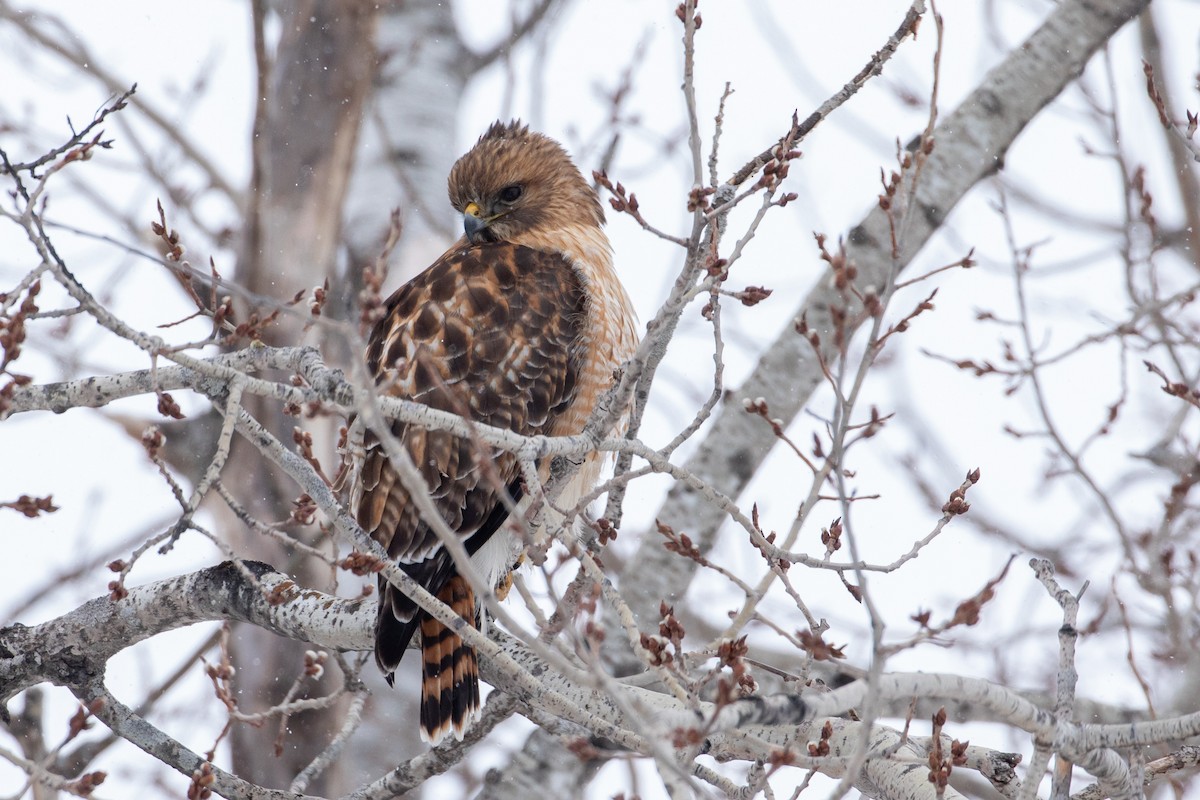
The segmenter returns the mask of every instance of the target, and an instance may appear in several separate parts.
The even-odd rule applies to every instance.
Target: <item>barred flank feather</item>
[[[423,674],[420,716],[421,738],[435,746],[451,732],[460,742],[466,730],[480,715],[479,673],[475,650],[440,621],[422,614],[420,624],[423,664]],[[471,625],[476,626],[476,609],[474,592],[465,579],[455,574],[438,593],[437,597]]]

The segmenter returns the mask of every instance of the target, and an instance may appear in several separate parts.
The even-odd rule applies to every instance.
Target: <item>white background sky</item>
[[[890,562],[930,529],[936,517],[912,490],[901,459],[911,455],[944,495],[973,467],[981,467],[984,481],[971,493],[976,509],[1034,539],[1071,536],[1090,543],[1077,559],[1095,585],[1080,617],[1090,620],[1107,591],[1119,553],[1101,526],[1070,529],[1083,497],[1069,481],[1046,486],[1042,443],[1004,436],[1002,425],[1028,430],[1034,423],[1028,394],[1004,397],[998,381],[981,382],[921,355],[922,348],[957,358],[1000,358],[996,329],[973,321],[978,308],[1011,318],[1016,306],[994,183],[974,190],[908,275],[947,263],[976,246],[979,269],[949,273],[898,295],[890,316],[897,319],[937,285],[937,309],[896,342],[860,409],[872,402],[901,416],[873,445],[854,454],[855,488],[883,498],[856,506],[855,525],[865,557]],[[643,213],[665,231],[684,231],[690,165],[682,147],[664,157],[661,144],[684,133],[679,27],[667,2],[571,2],[557,21],[536,91],[528,47],[473,80],[462,105],[458,141],[462,151],[497,116],[518,115],[567,144],[586,173],[598,157],[594,136],[609,111],[596,90],[611,89],[639,46],[645,48],[628,108],[644,133],[627,137],[610,174],[638,193]],[[868,211],[878,191],[880,167],[891,170],[896,138],[907,142],[925,123],[936,32],[928,21],[875,82],[805,141],[789,182],[799,201],[769,216],[729,284],[770,286],[776,294],[753,310],[726,306],[729,386],[737,386],[822,272],[811,232],[841,236]],[[53,493],[61,512],[36,520],[0,515],[0,533],[10,554],[0,565],[0,618],[53,576],[137,533],[170,524],[174,504],[137,442],[107,416],[152,421],[154,399],[143,396],[96,411],[25,415],[0,424],[0,499]],[[698,42],[697,94],[706,135],[725,81],[733,85],[721,145],[723,177],[784,132],[794,108],[802,117],[861,68],[903,17],[900,4],[869,0],[828,3],[727,3],[707,1]],[[69,22],[101,65],[184,126],[235,186],[247,182],[253,82],[249,13],[245,3],[64,2],[46,5]],[[1014,216],[1021,243],[1042,242],[1034,284],[1037,333],[1055,352],[1123,311],[1122,277],[1109,240],[1023,210]],[[928,645],[897,658],[891,668],[1009,676],[1016,686],[1048,686],[1053,677],[1059,614],[1030,575],[1021,555],[978,631],[957,631],[954,649]],[[1080,94],[1073,89],[1024,133],[1007,158],[1008,179],[1087,218],[1117,218],[1121,194],[1112,162],[1085,154],[1085,142],[1103,149]],[[21,161],[40,152],[6,133],[5,122],[34,123],[42,150],[67,138],[66,116],[82,127],[110,93],[0,26],[0,144]],[[958,525],[898,574],[871,579],[897,637],[912,631],[909,614],[931,608],[940,619],[997,572],[1012,550]],[[947,2],[940,108],[950,112],[991,66],[1042,19],[1050,5],[1031,1],[998,4],[992,18],[970,3]],[[187,305],[157,266],[91,240],[60,231],[55,242],[80,279],[97,294],[114,285],[113,306],[143,330],[183,316]],[[697,309],[690,311],[660,376],[645,438],[663,443],[709,388],[709,335]],[[1178,217],[1136,56],[1136,31],[1126,29],[1111,44],[1126,141],[1154,141],[1139,157],[1146,162],[1162,219]],[[1074,442],[1096,426],[1116,396],[1120,373],[1109,350],[1066,363],[1050,376],[1050,391],[1064,401],[1058,422]],[[48,353],[78,352],[71,376],[147,366],[135,349],[77,323],[65,343],[35,332],[20,367],[43,383],[66,377]],[[681,256],[614,213],[609,226],[620,269],[643,320],[657,309]],[[1157,383],[1131,371],[1131,407],[1117,439],[1102,444],[1090,465],[1105,482],[1127,475],[1126,454],[1152,445],[1162,419]],[[155,189],[134,173],[129,140],[114,123],[115,148],[76,170],[96,176],[111,206],[148,222],[154,217]],[[856,664],[870,655],[862,613],[830,575],[806,575],[805,596]],[[1117,637],[1082,641],[1081,695],[1135,705],[1140,703]],[[758,502],[767,529],[787,530],[808,479],[795,460],[777,452],[743,499]],[[175,665],[157,654],[181,653],[202,635],[191,629],[161,637],[114,660],[109,671],[112,689],[126,699]],[[1155,2],[1178,87],[1195,71],[1200,5]],[[18,621],[32,625],[103,593],[110,574],[100,569],[22,612]],[[506,26],[508,3],[455,2],[456,17],[467,41],[487,47]],[[140,583],[216,561],[214,547],[192,536],[168,556],[142,561],[130,580]],[[51,193],[50,219],[128,239],[71,192],[73,177],[65,174]],[[0,223],[0,291],[35,265],[35,255],[14,225]],[[640,532],[651,522],[666,482],[648,479],[630,494],[625,531]],[[123,796],[145,764],[130,752],[109,754],[98,767],[115,770],[107,797]],[[1159,514],[1158,496],[1129,478],[1117,502],[1134,516]],[[732,532],[717,549],[733,570],[754,575],[755,554]],[[180,738],[197,750],[207,749],[221,722],[215,711]],[[966,733],[978,744],[1025,750],[1028,744],[984,725]],[[818,423],[809,417],[793,425],[794,440],[805,444]],[[1094,61],[1088,84],[1107,97],[1103,67]],[[179,97],[199,80],[209,89],[182,108]],[[597,782],[594,797],[611,797],[620,775]],[[213,201],[209,219],[232,222],[233,210]],[[20,778],[0,764],[0,797]],[[180,796],[183,781],[168,775],[163,796]],[[809,409],[827,416],[830,396],[821,392]],[[144,145],[171,161],[170,147],[146,137]],[[819,554],[818,525],[810,525],[805,545]],[[228,274],[233,266],[228,252],[212,254]],[[72,704],[56,693],[64,726]],[[997,665],[992,644],[1012,642]],[[837,515],[832,506],[817,511],[820,525]],[[504,108],[505,87],[515,78],[514,101]],[[786,596],[767,608],[785,618]]]

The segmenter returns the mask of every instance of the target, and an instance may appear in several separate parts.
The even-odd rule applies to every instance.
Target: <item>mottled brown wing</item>
[[[555,433],[554,423],[573,399],[579,365],[585,296],[577,274],[561,256],[505,243],[487,243],[451,250],[388,299],[385,317],[376,325],[368,345],[367,362],[383,392],[527,435]],[[491,452],[470,439],[398,423],[391,430],[409,451],[445,522],[462,537],[472,553],[505,521],[504,492],[515,494],[520,486],[517,463],[512,454]],[[406,571],[435,594],[455,572],[436,535],[424,524],[375,436],[367,431],[358,502],[358,521]],[[377,634],[377,658],[385,674],[393,672],[418,622],[415,605],[407,597],[381,581],[381,611]]]

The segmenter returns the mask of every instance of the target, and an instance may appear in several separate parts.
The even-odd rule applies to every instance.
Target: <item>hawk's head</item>
[[[466,237],[472,241],[517,241],[525,235],[577,225],[600,226],[605,220],[599,199],[560,144],[543,134],[532,132],[518,121],[503,123],[497,121],[490,126],[473,148],[459,159],[449,174],[448,187],[451,204],[463,215]]]

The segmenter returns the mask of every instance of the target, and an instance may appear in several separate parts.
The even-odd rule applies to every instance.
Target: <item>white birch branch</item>
[[[94,599],[63,616],[33,627],[14,625],[0,630],[0,697],[6,701],[21,690],[46,681],[70,687],[84,698],[104,696],[115,731],[186,774],[188,754],[164,734],[113,703],[101,687],[106,663],[117,652],[160,633],[204,621],[241,620],[327,649],[370,650],[374,604],[361,598],[343,599],[300,587],[265,564],[253,562],[227,562],[209,569],[131,589],[124,600]],[[483,678],[511,695],[530,713],[563,716],[619,747],[646,754],[647,741],[629,733],[625,709],[631,708],[667,742],[676,730],[696,729],[705,735],[701,752],[719,758],[767,760],[787,749],[804,753],[803,742],[816,740],[827,720],[845,742],[826,757],[794,756],[791,763],[835,776],[848,761],[847,748],[861,737],[861,724],[836,716],[861,704],[868,687],[861,681],[827,693],[743,698],[719,709],[707,702],[694,708],[670,694],[636,686],[619,685],[620,699],[577,672],[567,673],[546,663],[535,651],[497,629],[490,649],[503,650],[506,659],[481,659]],[[1119,795],[1129,791],[1129,770],[1112,761],[1110,750],[1154,744],[1200,735],[1200,712],[1175,718],[1118,725],[1063,724],[1052,714],[1004,687],[979,679],[933,674],[883,674],[875,689],[885,701],[917,696],[968,701],[989,709],[1003,722],[1055,743],[1055,750],[1097,775]],[[913,766],[928,755],[921,743],[902,743],[898,731],[876,724],[869,743],[870,757],[857,788],[872,797],[913,797]],[[993,780],[1010,780],[1003,765],[1015,763],[1010,755],[977,756],[973,766]],[[538,687],[513,680],[512,668],[538,676]],[[588,709],[583,718],[569,710],[573,708]]]

